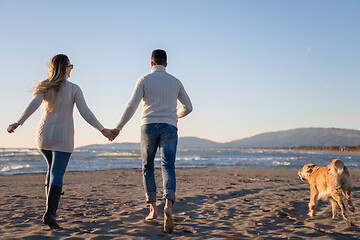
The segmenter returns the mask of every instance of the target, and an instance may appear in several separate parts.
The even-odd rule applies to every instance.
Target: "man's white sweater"
[[[181,82],[177,78],[166,72],[165,67],[161,65],[153,66],[150,73],[139,78],[137,82],[131,98],[126,107],[119,122],[116,127],[120,131],[134,114],[140,103],[143,99],[143,113],[141,119],[141,125],[153,123],[166,123],[177,127],[178,118],[184,117],[192,111],[192,105],[190,99],[185,90]],[[178,111],[177,109],[177,100],[179,100],[182,106]]]

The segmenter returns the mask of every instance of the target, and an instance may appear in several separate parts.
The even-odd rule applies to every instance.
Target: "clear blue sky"
[[[231,141],[264,132],[304,127],[332,127],[354,129],[360,129],[359,91],[360,87],[360,1],[314,1],[310,0],[294,1],[239,1],[212,1],[206,0],[154,1],[12,1],[0,0],[0,70],[1,74],[0,89],[1,116],[0,147],[35,147],[35,132],[42,113],[41,108],[21,127],[12,136],[6,132],[7,126],[17,120],[31,98],[31,87],[47,76],[47,65],[51,57],[59,53],[66,53],[74,65],[70,80],[81,87],[90,108],[105,126],[111,128],[115,126],[130,97],[138,77],[150,71],[150,57],[152,50],[158,48],[165,49],[168,54],[168,72],[178,77],[183,83],[193,102],[194,110],[188,117],[179,120],[179,136],[195,136],[221,142]],[[97,143],[107,143],[103,136],[85,122],[75,109],[75,146]],[[139,141],[141,105],[136,114],[124,128],[115,142]]]

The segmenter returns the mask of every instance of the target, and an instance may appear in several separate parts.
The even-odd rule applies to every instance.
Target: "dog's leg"
[[[332,207],[332,217],[333,219],[337,219],[338,217],[338,205],[336,201],[331,197],[330,198],[330,199]]]
[[[336,201],[339,205],[340,206],[342,215],[345,220],[346,221],[348,222],[349,220],[348,213],[346,208],[344,204],[342,198],[341,200],[341,195],[337,192],[339,191],[333,190],[331,193],[332,196]]]
[[[352,202],[351,197],[351,191],[352,190],[348,189],[344,191],[343,192],[347,200],[349,208],[349,211],[353,213],[355,212],[355,208]]]
[[[312,188],[310,190],[310,196],[311,194],[310,198],[309,207],[309,212],[308,214],[310,217],[315,216],[315,210],[317,205],[318,197],[318,191],[316,189]]]

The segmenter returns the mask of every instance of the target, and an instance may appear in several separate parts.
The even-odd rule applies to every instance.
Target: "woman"
[[[74,147],[74,135],[73,108],[75,103],[82,117],[91,125],[98,130],[111,141],[115,138],[109,129],[105,129],[87,106],[81,89],[73,83],[67,81],[73,66],[66,55],[60,54],[53,57],[49,64],[49,74],[47,78],[39,83],[35,88],[31,101],[17,122],[9,125],[7,131],[12,134],[16,128],[24,123],[39,107],[44,102],[45,109],[37,130],[37,144],[39,149],[47,162],[48,166],[45,182],[46,210],[43,219],[43,223],[47,225],[52,229],[57,229],[60,227],[57,223],[55,218],[59,200],[62,192],[63,177],[72,152]]]

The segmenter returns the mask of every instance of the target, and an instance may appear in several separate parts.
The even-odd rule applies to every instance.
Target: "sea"
[[[329,153],[299,152],[290,150],[262,149],[227,149],[203,148],[199,149],[191,148],[179,148],[177,154],[176,163],[176,167],[187,168],[255,168],[286,169],[300,169],[306,164],[312,163],[321,166],[326,166],[335,158],[339,158],[343,160],[346,166],[350,169],[355,169],[360,167],[360,155],[341,153],[335,154]],[[72,155],[66,171],[91,171],[111,169],[130,169],[142,167],[140,149],[105,149],[98,148],[94,149],[75,149]],[[0,148],[0,174],[10,174],[39,173],[46,172],[47,164],[38,149],[28,148]],[[160,157],[158,154],[155,159],[155,167],[161,167]]]

